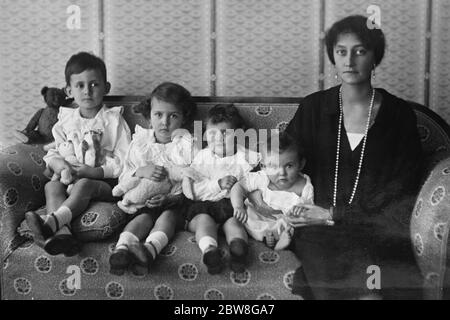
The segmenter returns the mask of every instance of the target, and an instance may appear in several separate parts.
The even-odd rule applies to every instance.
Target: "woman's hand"
[[[302,206],[298,206],[296,205],[289,209],[289,212],[288,210],[287,215],[288,217],[292,217],[299,218],[306,209]]]
[[[159,182],[163,180],[167,177],[167,173],[166,169],[162,166],[159,166],[151,164],[144,167],[141,167],[136,170],[136,174],[135,175],[140,178],[146,178],[156,182]]]
[[[261,191],[257,190],[252,192],[248,195],[248,199],[258,213],[269,219],[277,220],[276,216],[274,215],[281,214],[283,212],[276,210],[273,209],[264,202]]]
[[[166,204],[168,199],[167,195],[163,194],[159,194],[155,196],[154,196],[145,202],[146,207],[151,208],[161,207],[165,205]]]
[[[330,210],[314,205],[304,204],[302,205],[295,206],[287,213],[287,220],[295,227],[305,226],[312,225],[333,225],[332,216]]]
[[[332,215],[329,209],[325,209],[316,205],[305,204],[298,206],[304,208],[299,216],[308,220],[332,220]]]
[[[247,217],[248,217],[246,209],[243,207],[237,207],[235,208],[234,209],[233,216],[239,221],[242,223],[244,223],[247,221]]]

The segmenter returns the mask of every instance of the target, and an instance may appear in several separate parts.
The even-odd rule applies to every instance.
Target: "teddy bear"
[[[155,182],[146,178],[141,178],[129,176],[121,180],[120,184],[115,186],[112,191],[113,196],[118,197],[123,195],[123,199],[117,203],[118,207],[123,211],[129,214],[133,214],[137,212],[137,210],[144,207],[147,200],[159,194],[168,194],[172,188],[172,184],[167,176],[163,181]]]
[[[118,197],[123,195],[123,199],[117,203],[118,207],[123,211],[129,214],[133,214],[145,206],[148,199],[160,194],[168,194],[171,190],[173,186],[171,181],[183,181],[186,179],[191,179],[194,181],[198,181],[202,178],[200,174],[191,167],[185,167],[174,165],[170,166],[165,166],[168,174],[164,180],[156,182],[146,178],[141,178],[133,176],[126,176],[121,179],[120,183],[113,188],[112,192],[113,196]]]
[[[13,133],[17,140],[23,143],[30,144],[51,143],[54,139],[52,129],[57,120],[60,105],[68,107],[72,106],[73,100],[68,98],[63,89],[45,86],[42,88],[41,93],[47,106],[37,111],[31,119],[24,130],[17,130]],[[47,151],[50,148],[46,148]]]
[[[140,166],[145,166],[148,162],[162,166],[167,170],[167,176],[163,181],[156,182],[146,178],[141,178],[128,173],[121,177],[119,183],[113,188],[112,193],[115,197],[123,196],[122,200],[117,203],[120,209],[129,214],[133,214],[146,205],[146,201],[155,196],[161,194],[168,194],[172,189],[174,181],[182,181],[185,176],[197,181],[202,177],[183,160],[189,157],[184,153],[189,148],[180,147],[184,144],[191,145],[190,138],[182,135],[177,135],[172,138],[173,143],[168,144],[163,147],[158,144],[154,144],[146,145],[150,140],[151,132],[137,125],[136,130],[135,143],[140,146],[133,154],[134,162]]]
[[[58,147],[58,151],[59,153],[64,159],[66,161],[71,165],[79,163],[77,158],[75,154],[75,149],[73,141],[68,141],[61,143]],[[64,169],[58,174],[59,173],[54,173],[51,179],[53,181],[59,180],[64,184],[68,185],[71,184],[74,179],[70,170],[66,169]]]

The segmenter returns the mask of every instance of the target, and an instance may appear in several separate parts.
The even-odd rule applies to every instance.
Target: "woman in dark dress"
[[[287,129],[306,151],[307,163],[304,172],[310,176],[315,190],[315,206],[306,206],[302,216],[306,219],[334,219],[335,226],[316,225],[296,228],[292,247],[303,264],[295,273],[293,292],[306,298],[325,299],[380,297],[389,299],[402,298],[421,298],[421,278],[413,256],[409,232],[409,221],[419,188],[422,150],[416,126],[416,116],[407,102],[390,94],[386,90],[373,88],[371,82],[374,71],[384,57],[385,39],[380,28],[368,29],[367,18],[361,16],[350,16],[334,24],[327,33],[326,42],[329,59],[336,68],[337,75],[342,81],[342,85],[306,96]]]

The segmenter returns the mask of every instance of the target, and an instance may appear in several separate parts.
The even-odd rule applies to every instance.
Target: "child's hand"
[[[246,209],[243,207],[236,207],[238,208],[234,208],[233,216],[239,221],[242,223],[244,223],[247,221],[247,217],[248,217]]]
[[[78,179],[79,178],[102,179],[104,177],[103,174],[103,168],[99,167],[94,168],[84,164],[73,164],[72,167],[74,172]]]
[[[72,166],[76,176],[79,178],[87,178],[91,172],[91,167],[84,164],[75,164]]]
[[[51,160],[48,166],[54,173],[59,174],[65,169],[70,171],[73,172],[72,166],[66,161],[64,159],[60,158],[55,158]]]
[[[226,176],[218,181],[220,187],[223,191],[225,189],[230,190],[237,181],[237,178],[233,176]]]
[[[143,167],[138,168],[136,171],[136,176],[140,178],[146,178],[156,182],[159,182],[163,180],[167,177],[167,173],[166,169],[162,166],[158,166],[151,164],[150,165]]]
[[[155,196],[154,196],[145,202],[146,207],[151,208],[161,207],[162,206],[166,204],[167,197],[168,196],[163,194],[159,194]]]

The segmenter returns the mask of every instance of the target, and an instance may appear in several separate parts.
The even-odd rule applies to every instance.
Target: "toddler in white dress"
[[[292,218],[300,215],[303,204],[314,204],[314,190],[309,177],[301,172],[305,164],[305,160],[302,153],[296,145],[294,140],[285,133],[280,133],[279,135],[270,137],[261,152],[262,158],[262,170],[258,172],[250,172],[240,181],[233,186],[230,196],[236,216],[241,218],[250,236],[259,241],[265,241],[268,246],[278,250],[285,249],[290,243],[293,232]],[[258,206],[258,211],[246,198],[248,194],[256,190],[260,190],[263,201],[269,210],[263,210],[265,206]],[[269,213],[262,212],[269,211]]]

